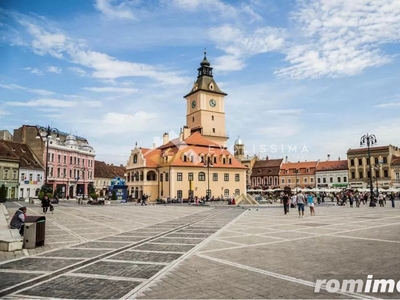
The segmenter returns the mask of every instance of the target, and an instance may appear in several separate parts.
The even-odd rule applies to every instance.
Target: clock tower
[[[194,83],[192,89],[188,94],[184,96],[187,102],[186,126],[190,128],[192,133],[199,132],[206,138],[225,147],[228,139],[225,122],[224,99],[227,94],[220,90],[213,77],[212,68],[206,57],[206,52],[204,52],[204,58],[200,64],[200,68],[198,68],[198,74],[197,79]]]

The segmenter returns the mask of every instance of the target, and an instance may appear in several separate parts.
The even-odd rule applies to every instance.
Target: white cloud
[[[396,43],[400,42],[400,2],[396,0],[385,0],[377,1],[355,0],[351,1],[343,0],[332,1],[326,0],[300,1],[299,10],[293,13],[293,19],[298,25],[300,32],[294,32],[292,44],[287,47],[285,60],[291,65],[275,72],[276,76],[296,79],[315,78],[326,76],[331,77],[356,75],[360,73],[366,68],[379,66],[389,63],[392,59],[390,55],[384,53],[382,48],[384,44]]]
[[[62,59],[63,57],[63,50],[64,52],[68,43],[67,37],[61,33],[50,33],[46,31],[42,28],[36,25],[24,20],[20,20],[21,25],[25,26],[30,34],[35,37],[31,44],[33,50],[36,54],[43,55],[48,54],[57,58]]]
[[[23,102],[16,101],[10,102],[6,102],[7,105],[12,106],[16,106],[37,107],[43,107],[41,106],[51,107],[68,108],[75,107],[79,105],[85,105],[91,107],[97,107],[101,106],[101,103],[97,101],[72,101],[56,99],[50,99],[44,98],[46,99],[29,100],[31,101]]]
[[[391,108],[400,107],[400,102],[393,102],[389,103],[385,103],[374,106],[377,108]]]
[[[264,112],[265,114],[272,115],[298,115],[302,113],[303,111],[303,109],[276,109],[274,110],[269,110]]]
[[[400,107],[400,94],[396,94],[388,97],[386,97],[382,100],[386,100],[388,102],[382,103],[381,104],[374,106],[377,108],[391,108]]]
[[[28,88],[15,84],[1,84],[0,82],[0,87],[7,89],[13,90],[18,89],[16,90],[21,90],[28,91],[28,92],[44,96],[48,96],[56,94],[54,92],[41,89],[34,89]]]
[[[115,125],[124,127],[132,129],[134,127],[138,127],[143,125],[145,126],[149,126],[151,121],[157,118],[157,113],[148,113],[143,111],[139,111],[133,114],[127,114],[111,112],[107,113],[104,117],[103,122],[111,126]]]
[[[217,13],[219,18],[220,17],[235,19],[238,19],[239,17],[243,17],[248,19],[250,17],[254,20],[258,20],[263,19],[248,5],[243,4],[237,7],[227,4],[222,1],[218,0],[165,0],[163,1],[175,7],[191,12],[198,12],[199,10],[203,10],[208,12]]]
[[[135,20],[136,18],[129,6],[130,2],[128,1],[123,1],[119,4],[113,6],[112,3],[116,1],[110,0],[96,0],[94,5],[96,9],[100,11],[104,16],[110,19],[120,19]]]
[[[128,88],[110,87],[85,87],[84,89],[86,90],[95,92],[100,93],[119,93],[130,94],[135,93],[139,90],[138,89],[132,88]]]
[[[54,66],[49,66],[47,69],[48,72],[60,74],[62,71],[62,69]]]
[[[166,71],[161,67],[155,67],[151,65],[124,61],[119,60],[104,53],[88,50],[86,46],[82,41],[72,40],[64,34],[59,32],[53,34],[48,32],[39,26],[24,20],[19,22],[26,27],[33,38],[32,45],[34,52],[40,55],[48,54],[59,59],[63,59],[67,56],[74,63],[94,70],[91,75],[96,78],[103,79],[114,79],[122,77],[148,77],[159,81],[165,84],[183,84],[187,82],[188,78],[180,77],[176,72]],[[81,75],[84,75],[84,70],[74,67],[69,70],[71,70]]]
[[[71,68],[67,68],[71,71],[79,75],[79,77],[84,77],[89,76],[86,71],[80,68],[76,67],[69,67]]]
[[[0,109],[0,116],[3,116],[11,114],[10,113],[4,110]]]
[[[26,67],[22,69],[25,70],[30,71],[30,73],[41,76],[44,75],[43,72],[36,68]]]
[[[245,30],[234,27],[231,25],[224,25],[217,28],[213,28],[209,30],[210,37],[216,44],[217,48],[223,50],[227,54],[216,59],[214,66],[220,70],[227,71],[242,70],[245,66],[245,60],[253,56],[263,53],[280,50],[284,44],[284,39],[285,31],[281,29],[266,27],[249,30]]]

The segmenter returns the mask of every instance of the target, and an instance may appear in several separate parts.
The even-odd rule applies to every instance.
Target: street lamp
[[[49,151],[49,141],[53,134],[56,134],[56,139],[59,140],[60,140],[60,136],[59,131],[57,128],[52,128],[49,126],[45,127],[38,127],[38,131],[36,137],[36,139],[39,139],[43,137],[40,133],[44,133],[46,138],[46,157],[45,176],[45,185],[47,188],[48,178],[48,171]]]
[[[381,166],[383,163],[383,161],[379,160],[378,163],[378,165],[375,165],[374,169],[375,169],[376,186],[376,188],[377,196],[379,197],[378,181],[378,177],[379,178],[376,173],[377,171],[379,176],[379,171],[381,167]]]
[[[376,136],[374,134],[370,134],[366,133],[368,134],[362,136],[360,140],[360,147],[367,145],[368,150],[369,170],[369,174],[370,194],[370,207],[374,206],[373,205],[374,199],[373,190],[372,175],[371,158],[370,147],[376,144],[377,142]]]
[[[297,195],[298,190],[298,186],[297,177],[299,173],[299,171],[297,168],[295,171],[295,182],[296,186],[295,184],[296,193]]]
[[[207,159],[205,163],[204,164],[205,167],[207,167],[207,186],[206,197],[206,201],[209,201],[211,195],[210,186],[210,177],[209,172],[210,166],[213,167],[213,165],[210,157],[207,157]]]

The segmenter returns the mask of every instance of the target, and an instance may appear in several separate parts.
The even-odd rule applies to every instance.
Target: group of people
[[[353,206],[355,202],[356,207],[360,207],[361,203],[365,205],[370,201],[370,206],[374,206],[378,203],[380,207],[384,207],[388,198],[391,202],[392,208],[395,208],[395,203],[396,195],[393,193],[374,193],[372,200],[370,196],[371,193],[365,192],[364,193],[360,192],[345,191],[341,193],[336,194],[332,197],[336,200],[337,205],[343,206],[349,203],[350,207],[354,207]]]
[[[297,206],[297,209],[299,214],[299,218],[304,218],[305,208],[306,203],[309,206],[310,210],[310,214],[311,216],[315,216],[315,208],[314,197],[311,193],[307,193],[306,195],[303,194],[301,190],[297,192],[299,193],[292,195],[289,199],[289,195],[288,193],[284,193],[282,197],[282,200],[284,208],[284,214],[285,214],[289,213],[289,209],[290,205],[293,208]]]

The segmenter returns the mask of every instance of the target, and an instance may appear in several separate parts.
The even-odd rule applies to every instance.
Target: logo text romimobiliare
[[[357,293],[400,293],[400,280],[397,281],[393,279],[374,279],[372,275],[368,275],[366,280],[360,279],[345,279],[340,281],[336,279],[317,279],[315,285],[314,292],[317,293],[322,289],[330,293],[344,292]]]

